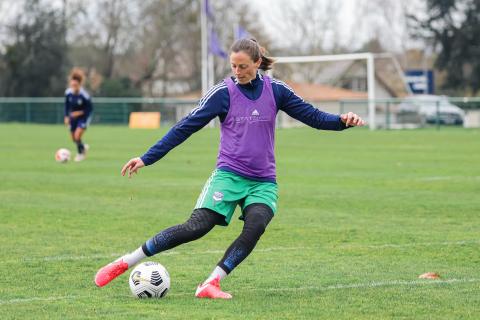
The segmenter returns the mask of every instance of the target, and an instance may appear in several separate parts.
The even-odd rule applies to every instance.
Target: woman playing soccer
[[[187,116],[176,124],[168,133],[142,156],[132,159],[126,163],[121,172],[123,176],[128,172],[129,177],[143,167],[153,164],[186,139],[218,116],[221,123],[221,136],[216,168],[206,183],[198,199],[191,216],[186,222],[163,230],[148,240],[136,250],[123,256],[99,270],[94,278],[97,286],[104,286],[144,258],[151,256],[204,236],[216,225],[228,226],[237,205],[242,209],[243,230],[237,239],[232,243],[207,279],[197,287],[195,296],[199,298],[210,298],[231,299],[231,295],[221,290],[220,281],[236,268],[251,252],[277,210],[277,189],[274,150],[274,135],[276,114],[280,110],[314,128],[326,130],[342,130],[348,127],[364,125],[364,121],[354,113],[335,115],[320,111],[296,95],[285,83],[258,73],[258,69],[269,70],[274,61],[264,55],[264,49],[260,47],[254,39],[240,39],[231,46],[230,60],[233,76],[222,81],[211,89],[200,101],[198,106]]]
[[[65,93],[65,112],[64,121],[65,125],[69,125],[72,139],[77,147],[77,154],[74,160],[77,162],[84,160],[88,146],[82,142],[82,137],[90,122],[93,108],[91,99],[89,95],[82,86],[83,81],[85,77],[83,71],[75,67],[71,72],[69,78],[69,87]]]

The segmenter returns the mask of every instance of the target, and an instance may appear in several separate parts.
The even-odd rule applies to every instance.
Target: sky
[[[339,33],[339,40],[341,44],[348,47],[352,50],[356,50],[363,44],[371,38],[373,34],[377,34],[381,41],[389,50],[394,52],[403,50],[407,47],[417,47],[423,45],[416,41],[412,40],[408,33],[403,16],[403,10],[416,13],[421,12],[423,8],[424,0],[377,0],[376,2],[371,0],[335,0],[339,5],[338,18],[336,26]],[[311,3],[311,0],[297,0],[293,1],[275,0],[249,0],[261,13],[260,19],[264,22],[265,27],[274,41],[284,41],[284,35],[279,33],[275,28],[279,15],[271,13],[282,9],[288,10],[288,7],[298,6],[306,1]],[[316,0],[315,2],[321,7],[331,0]],[[374,4],[378,2],[381,6]],[[278,7],[283,5],[283,9]],[[328,43],[326,45],[328,49]]]
[[[396,52],[404,50],[408,47],[418,47],[422,45],[412,40],[408,35],[402,15],[404,8],[416,12],[426,0],[335,0],[339,7],[338,14],[331,19],[336,19],[335,27],[337,34],[333,32],[327,32],[324,44],[327,50],[334,40],[353,51],[358,49],[375,34],[389,51]],[[291,10],[290,8],[301,5],[304,1],[317,3],[320,9],[332,0],[248,0],[259,13],[265,29],[274,42],[281,44],[286,41],[283,33],[278,31],[275,26],[279,24],[279,10]],[[15,0],[0,0],[0,20],[16,15],[17,11],[20,9]],[[63,5],[61,0],[43,0],[59,6]],[[384,6],[388,3],[388,10],[382,10],[382,6],[374,5],[378,2]],[[2,39],[2,34],[5,30],[0,30],[0,43]],[[213,1],[224,1],[222,0],[209,0]]]

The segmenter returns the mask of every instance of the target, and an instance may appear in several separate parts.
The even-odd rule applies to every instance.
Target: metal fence
[[[427,97],[423,100],[422,96],[413,97],[398,99],[394,98],[390,99],[379,99],[375,100],[375,127],[381,129],[398,129],[419,128],[433,126],[439,128],[442,126],[462,126],[468,128],[480,128],[480,97],[459,97],[451,98],[443,96],[439,96],[434,99]],[[368,120],[368,100],[344,100],[340,102],[339,113],[344,113],[348,111],[354,111]]]
[[[128,124],[130,113],[138,111],[156,111],[161,113],[161,124],[173,124],[189,113],[197,104],[198,100],[186,100],[155,98],[104,98],[98,97],[93,99],[94,110],[92,120],[93,123],[123,125]],[[0,122],[15,122],[52,124],[63,123],[64,113],[64,98],[0,98]]]
[[[403,99],[375,99],[375,128],[388,129],[417,128],[429,126],[456,125],[462,125],[466,127],[480,127],[480,98],[450,98],[442,97],[443,100],[439,100],[420,103]],[[152,111],[161,112],[161,125],[172,125],[189,113],[197,104],[198,100],[186,100],[159,98],[107,98],[97,97],[93,99],[94,109],[92,122],[101,124],[124,125],[128,124],[131,112],[141,111],[145,112]],[[58,124],[63,123],[64,109],[64,98],[0,98],[0,122],[12,122]],[[343,100],[341,101],[326,101],[312,102],[315,106],[324,111],[337,114],[352,111],[369,120],[368,109],[368,100]],[[281,111],[276,124],[280,127],[290,127],[303,125]],[[446,107],[447,102],[453,107]]]

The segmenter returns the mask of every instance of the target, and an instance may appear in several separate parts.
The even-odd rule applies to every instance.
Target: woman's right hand
[[[143,161],[142,161],[140,157],[136,157],[129,160],[123,167],[121,171],[122,176],[126,176],[125,175],[128,170],[128,177],[131,178],[134,173],[136,174],[140,168],[144,167],[145,165]]]
[[[69,122],[69,118],[70,117],[66,116],[64,118],[64,123],[67,127],[68,126],[70,121]]]

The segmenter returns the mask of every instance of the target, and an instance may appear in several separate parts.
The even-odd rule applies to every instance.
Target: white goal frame
[[[327,62],[347,60],[366,60],[367,64],[367,79],[368,101],[368,123],[370,130],[376,130],[375,117],[375,69],[374,62],[375,54],[366,52],[368,53],[341,54],[335,55],[298,56],[280,57],[274,57],[276,63],[300,63],[323,62]]]

